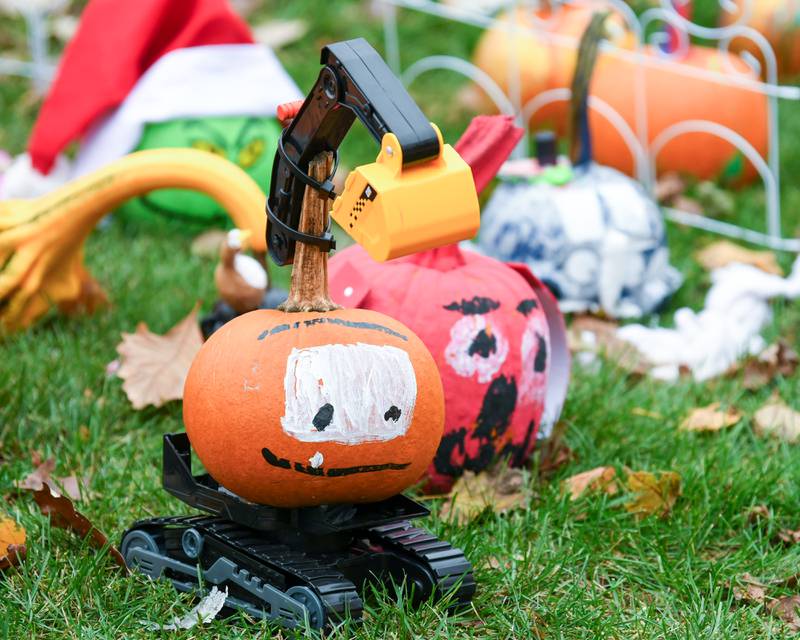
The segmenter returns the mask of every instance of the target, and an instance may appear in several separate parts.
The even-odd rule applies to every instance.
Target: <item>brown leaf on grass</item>
[[[638,375],[644,375],[650,370],[651,365],[641,353],[632,344],[620,339],[616,333],[618,327],[617,323],[585,315],[575,317],[568,331],[568,341],[571,352],[602,353],[630,373]]]
[[[705,407],[700,407],[692,409],[680,425],[680,430],[701,432],[718,431],[730,427],[738,423],[742,417],[741,413],[732,407],[722,410],[718,401]]]
[[[560,468],[576,459],[575,453],[568,447],[564,441],[564,437],[567,426],[566,422],[560,421],[554,427],[550,437],[542,441],[538,448],[538,465],[537,470],[540,478],[548,478],[554,474]]]
[[[575,500],[588,491],[593,492],[603,492],[609,495],[615,495],[618,491],[618,487],[615,481],[616,471],[613,467],[607,466],[602,466],[594,469],[577,474],[565,480],[562,484],[562,490],[570,493],[571,500]]]
[[[696,199],[683,194],[679,194],[672,199],[670,203],[672,207],[681,211],[697,215],[704,215],[704,210],[703,205]]]
[[[756,505],[752,507],[747,511],[746,516],[748,523],[752,525],[758,524],[762,521],[767,521],[771,519],[771,513],[768,507],[762,504],[763,505]]]
[[[124,380],[123,388],[134,408],[141,409],[148,405],[159,407],[168,401],[182,399],[184,382],[193,359],[203,344],[203,339],[198,324],[197,317],[198,305],[187,316],[163,336],[151,333],[143,322],[139,324],[134,334],[122,334],[123,340],[116,348],[123,361],[116,375]]]
[[[678,172],[667,172],[658,178],[655,185],[654,195],[658,203],[671,203],[674,198],[685,193],[687,186],[685,179]]]
[[[769,612],[783,621],[791,631],[800,631],[800,611],[797,610],[800,606],[800,595],[793,595],[781,597],[766,603],[766,607]]]
[[[71,500],[54,489],[46,482],[41,489],[34,491],[34,498],[42,513],[49,516],[52,525],[72,531],[82,538],[88,539],[92,546],[99,549],[104,548],[108,545],[108,551],[113,560],[127,572],[127,568],[121,554],[113,545],[109,545],[107,536],[91,523],[87,517],[75,509]]]
[[[785,404],[780,398],[773,396],[767,403],[754,413],[754,430],[758,436],[770,436],[789,443],[797,443],[800,439],[800,414]]]
[[[756,579],[747,572],[737,578],[737,585],[732,587],[732,591],[735,601],[750,604],[759,604],[764,602],[766,597],[766,589],[767,585]]]
[[[8,517],[0,515],[0,571],[7,569],[12,566],[18,565],[20,561],[24,559],[26,552],[25,541],[26,543],[26,532],[17,522]]]
[[[749,390],[757,390],[770,383],[778,376],[787,377],[793,375],[800,363],[800,357],[785,339],[780,339],[769,346],[756,357],[748,359],[741,367],[743,371],[743,386]],[[734,367],[732,374],[736,372],[739,367]]]
[[[649,472],[626,470],[627,476],[627,488],[634,496],[625,506],[627,511],[642,516],[657,515],[663,517],[668,515],[681,493],[681,478],[679,474],[671,471],[661,472],[657,475]]]
[[[39,462],[37,468],[22,480],[15,483],[16,489],[36,491],[40,490],[48,483],[56,487],[65,495],[74,501],[89,497],[88,482],[86,478],[78,478],[74,475],[63,477],[56,477],[51,475],[56,465],[55,459],[51,458],[41,462],[37,453],[34,457],[34,463]]]
[[[773,542],[777,544],[781,544],[785,546],[792,546],[800,543],[800,530],[782,529],[776,533]]]
[[[779,275],[783,275],[783,271],[778,264],[774,253],[770,251],[752,251],[727,240],[720,240],[712,243],[697,253],[695,257],[704,268],[710,270],[722,267],[734,262],[738,262],[756,267],[768,273]]]
[[[44,461],[40,460],[38,453],[35,453],[32,457],[34,464],[38,466],[22,480],[15,483],[16,488],[22,490],[37,490],[41,488],[44,482],[50,479],[52,471],[55,469],[56,463],[54,458],[50,458]]]
[[[504,464],[498,464],[495,468],[476,474],[468,470],[457,480],[442,507],[441,516],[445,519],[453,519],[459,524],[466,524],[487,509],[491,509],[497,513],[502,513],[527,506],[532,496],[527,480],[525,472],[520,469],[511,468]]]

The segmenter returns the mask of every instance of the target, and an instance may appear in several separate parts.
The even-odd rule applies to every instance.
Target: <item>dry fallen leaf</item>
[[[749,390],[758,390],[779,376],[786,377],[793,375],[800,363],[800,357],[787,341],[781,339],[765,348],[758,356],[748,359],[741,367],[743,371],[743,386]],[[732,373],[736,373],[740,367],[734,366]]]
[[[719,401],[707,406],[695,408],[691,410],[680,426],[680,430],[705,432],[710,431],[719,431],[737,424],[741,420],[742,414],[734,408],[730,407],[725,410],[721,410]]]
[[[783,529],[777,532],[774,539],[774,543],[779,543],[785,546],[792,546],[800,543],[800,530]]]
[[[25,545],[26,539],[26,534],[24,529],[15,521],[5,516],[0,515],[0,571],[7,569],[12,566],[16,566],[25,557],[26,549]]]
[[[148,405],[160,406],[169,401],[182,398],[184,382],[193,359],[203,344],[203,340],[197,319],[197,305],[188,316],[162,336],[150,332],[144,323],[139,324],[134,334],[123,334],[123,340],[116,348],[123,361],[116,375],[124,380],[123,388],[134,408],[141,409]]]
[[[603,492],[609,495],[614,495],[619,491],[615,481],[616,471],[613,467],[606,466],[602,466],[591,470],[577,474],[565,480],[562,485],[562,490],[570,492],[571,500],[575,500],[587,491],[596,492]]]
[[[797,607],[800,607],[800,595],[793,595],[778,598],[767,603],[766,606],[771,613],[785,622],[788,628],[793,631],[800,631],[800,612]]]
[[[746,516],[748,523],[752,525],[759,524],[762,520],[767,521],[771,519],[771,513],[768,507],[762,504],[763,505],[756,505],[752,507],[747,511]]]
[[[88,482],[86,478],[80,479],[73,475],[65,477],[55,477],[51,475],[56,463],[53,457],[38,464],[37,468],[22,480],[14,484],[18,490],[25,490],[38,491],[47,483],[57,487],[61,492],[72,500],[78,500],[89,497]],[[34,462],[39,462],[38,455],[34,457]]]
[[[653,515],[666,516],[671,510],[681,493],[681,476],[673,471],[661,472],[657,476],[651,472],[626,470],[627,474],[627,489],[636,495],[625,506],[627,511],[638,515],[645,516]]]
[[[683,194],[680,194],[672,198],[670,205],[674,208],[684,212],[699,215],[704,215],[704,209],[702,204],[696,199]]]
[[[789,443],[796,443],[800,438],[800,413],[790,408],[780,398],[774,397],[754,413],[754,428],[757,435],[774,437]]]
[[[735,601],[753,604],[764,603],[766,595],[766,585],[756,579],[748,573],[745,573],[737,579],[738,585],[733,587],[732,591]]]
[[[121,554],[113,545],[109,545],[107,536],[91,523],[87,517],[75,509],[71,500],[54,489],[46,482],[41,489],[34,491],[34,498],[42,513],[49,516],[52,525],[75,532],[79,537],[88,539],[94,548],[105,548],[108,544],[108,552],[114,561],[127,572],[127,568]]]
[[[617,335],[618,324],[614,322],[603,320],[590,316],[576,316],[569,327],[568,336],[569,349],[574,352],[604,353],[607,357],[616,362],[625,370],[636,375],[644,375],[650,370],[651,365],[639,351],[632,344],[620,339]]]
[[[703,267],[710,270],[722,267],[734,262],[738,262],[756,267],[768,273],[779,275],[783,275],[783,271],[778,264],[774,253],[770,251],[753,251],[726,240],[720,240],[712,243],[697,253],[696,258]]]
[[[554,427],[549,437],[540,442],[538,446],[538,461],[537,470],[540,478],[547,478],[551,476],[559,469],[563,466],[576,459],[576,455],[564,441],[564,437],[567,427],[567,423],[563,421],[559,421]]]
[[[654,196],[659,203],[671,203],[674,198],[685,193],[687,186],[685,179],[678,172],[667,172],[658,178],[655,185]]]
[[[526,481],[526,474],[520,469],[510,468],[504,464],[499,464],[493,469],[476,474],[468,470],[457,480],[442,507],[441,517],[445,519],[453,518],[458,524],[466,524],[488,508],[498,513],[503,513],[513,509],[527,506],[531,498],[531,492]]]

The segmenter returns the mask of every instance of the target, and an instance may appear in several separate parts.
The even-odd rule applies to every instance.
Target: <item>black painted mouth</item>
[[[268,464],[276,467],[294,471],[314,476],[341,477],[363,473],[367,473],[390,470],[403,470],[409,466],[411,462],[403,463],[395,463],[391,462],[377,465],[364,465],[352,467],[336,467],[325,469],[323,467],[315,468],[296,461],[292,463],[290,460],[278,457],[265,446],[262,450],[262,455]]]

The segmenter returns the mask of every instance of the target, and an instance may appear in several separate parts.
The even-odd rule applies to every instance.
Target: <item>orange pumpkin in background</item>
[[[191,367],[184,388],[183,420],[192,446],[211,476],[227,489],[250,501],[280,507],[298,507],[345,502],[350,503],[381,501],[400,492],[419,479],[433,459],[441,438],[444,424],[444,392],[435,361],[420,339],[401,323],[380,313],[364,310],[341,310],[328,296],[327,255],[314,246],[297,243],[289,300],[278,310],[256,310],[235,319],[218,329],[200,350]],[[300,222],[300,231],[319,236],[327,226],[327,199],[307,187]],[[331,154],[322,154],[328,162],[312,161],[312,177],[321,181],[330,173]]]
[[[648,139],[651,144],[661,133],[674,124],[689,120],[710,120],[739,133],[763,156],[767,153],[768,137],[767,122],[768,102],[765,96],[740,85],[726,85],[701,77],[703,72],[715,72],[732,78],[759,79],[738,55],[721,52],[714,48],[691,45],[683,57],[667,60],[661,52],[650,46],[644,46],[641,72],[629,53],[601,52],[592,79],[591,94],[606,102],[619,113],[631,129],[636,133],[636,75],[642,73],[646,105]],[[561,38],[553,42],[541,29],[536,33],[514,36],[499,28],[487,31],[476,48],[475,63],[507,91],[511,48],[515,43],[522,79],[522,105],[546,90],[571,86],[578,38],[590,20],[592,11],[602,7],[601,2],[578,7],[566,5],[547,24],[561,36],[571,37],[575,44]],[[686,133],[666,144],[657,157],[658,172],[676,171],[687,173],[701,179],[712,179],[724,176],[746,181],[756,177],[755,170],[730,143],[714,135],[705,133]],[[603,115],[592,109],[590,124],[595,142],[595,161],[634,176],[634,157],[621,135]],[[542,109],[533,117],[532,126],[548,126],[562,135],[566,135],[568,102],[558,102]],[[534,23],[531,9],[521,9],[506,17],[529,29]],[[612,35],[614,45],[624,49],[633,49],[632,36]],[[675,62],[686,65],[688,73],[681,73]],[[620,28],[619,20],[611,28],[612,34]]]
[[[733,12],[720,11],[720,25],[727,26],[738,23],[747,4],[750,4],[750,16],[744,24],[755,29],[767,39],[776,56],[779,76],[790,76],[800,73],[800,2],[796,0],[752,0],[748,3],[744,0],[734,0],[737,10]],[[760,48],[748,38],[736,38],[732,43],[732,49],[736,51],[748,51],[758,59],[765,71],[765,61]]]

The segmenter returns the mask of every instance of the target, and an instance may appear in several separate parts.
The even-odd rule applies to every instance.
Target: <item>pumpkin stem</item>
[[[298,242],[295,251],[289,295],[286,301],[277,308],[286,312],[327,312],[342,308],[331,300],[328,290],[328,273],[327,268],[328,254],[317,246]],[[323,234],[328,224],[328,198],[314,188],[306,186],[302,206],[298,229],[303,233],[319,236]],[[333,164],[333,154],[329,152],[321,152],[310,161],[308,172],[310,176],[319,182],[323,182],[328,176]]]
[[[411,257],[410,261],[419,266],[444,271],[455,269],[465,265],[465,260],[462,252],[458,244],[452,244],[420,252]]]

